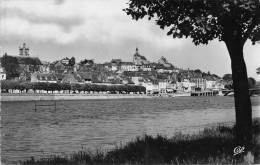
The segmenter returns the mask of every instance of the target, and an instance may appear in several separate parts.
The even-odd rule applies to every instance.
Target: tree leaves
[[[250,39],[254,42],[259,41],[259,37],[254,37],[258,31],[258,26],[260,21],[251,21],[258,18],[256,16],[257,10],[259,13],[260,5],[259,0],[188,0],[130,0],[128,8],[124,10],[127,14],[132,16],[133,19],[137,20],[148,16],[148,20],[154,17],[157,25],[162,29],[166,27],[170,27],[166,35],[172,35],[173,38],[190,37],[196,45],[201,44],[206,44],[213,39],[217,38],[221,41],[226,39],[227,34],[232,30],[240,33],[242,40]]]

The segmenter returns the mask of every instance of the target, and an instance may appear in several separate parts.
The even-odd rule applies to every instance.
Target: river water
[[[218,123],[233,124],[235,120],[234,101],[234,97],[215,96],[217,97],[187,97],[165,98],[143,99],[125,99],[103,100],[65,101],[57,101],[57,110],[52,107],[38,107],[36,112],[34,109],[34,102],[2,102],[1,109],[1,157],[2,163],[9,163],[13,161],[29,159],[32,156],[39,158],[44,155],[76,152],[82,148],[108,150],[113,148],[121,142],[125,143],[133,139],[137,136],[144,136],[144,134],[155,135],[160,134],[169,137],[173,135],[177,132],[190,133],[196,132],[208,126],[217,125]],[[260,108],[259,97],[252,97],[253,117],[259,117]],[[53,104],[53,102],[44,101],[36,104]]]

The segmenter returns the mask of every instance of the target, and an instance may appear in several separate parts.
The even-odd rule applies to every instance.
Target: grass
[[[233,151],[236,146],[234,138],[234,127],[220,126],[211,128],[207,128],[195,134],[187,134],[177,133],[171,138],[164,137],[159,135],[155,137],[147,135],[143,137],[138,137],[134,140],[129,142],[124,145],[117,146],[112,150],[105,153],[104,151],[96,150],[95,154],[83,149],[70,155],[61,154],[59,155],[53,155],[36,160],[32,156],[30,160],[20,161],[20,164],[25,165],[73,165],[96,164],[239,164],[243,163],[243,155],[239,154],[233,157]],[[259,121],[254,121],[253,128],[253,142],[254,146],[253,151],[254,159],[254,163],[259,163],[259,153],[260,149],[259,136]]]

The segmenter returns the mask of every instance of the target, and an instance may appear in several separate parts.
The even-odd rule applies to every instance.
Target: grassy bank
[[[176,133],[172,138],[168,138],[161,136],[154,137],[146,135],[143,137],[138,137],[134,140],[123,145],[117,146],[112,150],[106,153],[102,151],[90,152],[85,150],[81,150],[73,154],[69,155],[62,154],[58,155],[54,155],[36,160],[33,157],[30,159],[19,163],[26,165],[44,164],[55,165],[67,164],[72,165],[95,164],[238,164],[243,163],[244,159],[242,154],[239,154],[233,157],[233,151],[236,146],[234,138],[234,127],[219,126],[212,128],[207,128],[195,134],[186,134]],[[254,146],[253,151],[254,159],[254,163],[259,163],[259,153],[260,149],[259,136],[259,121],[255,120],[253,126],[253,142]]]

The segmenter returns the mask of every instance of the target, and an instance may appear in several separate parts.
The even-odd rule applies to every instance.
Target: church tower
[[[29,47],[26,47],[26,45],[24,42],[22,49],[20,46],[19,49],[19,56],[25,57],[29,57]]]

